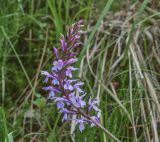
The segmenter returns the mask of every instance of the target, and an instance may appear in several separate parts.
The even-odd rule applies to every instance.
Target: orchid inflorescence
[[[72,120],[72,116],[76,114],[76,119],[74,119],[76,123],[79,127],[79,130],[82,131],[84,130],[85,126],[84,124],[91,124],[91,127],[97,125],[97,123],[100,123],[99,119],[100,115],[100,110],[97,106],[98,102],[96,98],[92,99],[91,97],[87,97],[90,99],[87,101],[85,101],[86,94],[82,87],[85,84],[79,79],[75,79],[72,74],[73,72],[78,70],[78,68],[73,67],[73,64],[79,60],[76,57],[78,53],[74,51],[80,44],[79,40],[80,38],[80,33],[79,29],[83,26],[82,24],[82,20],[80,20],[80,21],[74,24],[69,28],[67,30],[67,36],[61,35],[60,42],[61,49],[59,51],[54,46],[53,50],[55,54],[56,58],[54,62],[50,72],[44,71],[42,71],[42,74],[46,76],[44,82],[46,83],[50,82],[50,85],[46,87],[43,87],[44,90],[49,91],[49,96],[48,98],[54,101],[59,111],[63,116],[62,121],[68,120]]]

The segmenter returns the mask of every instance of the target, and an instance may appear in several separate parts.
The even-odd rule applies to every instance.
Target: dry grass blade
[[[132,91],[133,86],[132,81],[133,83],[132,74],[132,69],[131,62],[130,53],[128,54],[129,62],[129,87],[130,101],[131,110],[132,124],[134,130],[135,140],[136,142],[137,140],[137,134],[136,129],[135,125],[136,127],[134,117],[134,113],[133,110],[134,112],[133,105],[133,92],[132,94],[133,90]]]
[[[146,125],[144,124],[147,124],[147,120],[144,106],[143,100],[141,98],[141,104],[140,105],[142,113],[142,115],[141,115],[143,119],[143,125],[144,123],[143,128],[145,131],[144,130],[145,139],[147,142],[151,142],[150,134],[149,129],[150,128]]]

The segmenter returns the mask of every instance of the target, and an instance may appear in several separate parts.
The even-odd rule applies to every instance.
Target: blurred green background
[[[87,128],[81,133],[76,127],[73,134],[71,133],[71,126],[75,125],[70,122],[61,123],[61,116],[54,105],[51,101],[47,102],[47,93],[42,91],[43,81],[44,78],[40,75],[40,70],[49,70],[55,57],[52,50],[52,46],[59,47],[59,40],[60,34],[66,34],[66,27],[80,19],[84,19],[84,26],[81,39],[82,45],[80,49],[79,60],[80,72],[76,74],[85,82],[85,89],[88,95],[98,96],[100,100],[100,107],[102,111],[101,122],[106,128],[123,142],[158,142],[160,134],[160,106],[159,102],[160,92],[160,0],[78,0],[0,0],[0,142],[113,142],[99,129],[95,127],[86,126]]]

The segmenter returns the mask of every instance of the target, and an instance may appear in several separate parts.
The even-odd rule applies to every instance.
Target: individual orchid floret
[[[53,50],[56,56],[57,61],[59,59],[58,50],[54,47],[53,46]]]
[[[53,64],[54,65],[52,69],[54,71],[58,71],[62,69],[64,64],[62,60],[57,60],[59,61],[54,61]]]
[[[69,94],[69,98],[71,102],[75,107],[80,108],[85,108],[83,107],[87,104],[86,103],[83,99],[84,96],[75,95],[75,92],[71,92],[73,93]]]
[[[46,71],[42,71],[41,74],[46,76],[46,77],[44,81],[46,84],[48,82],[49,78],[54,79],[56,79],[53,75]]]
[[[72,58],[68,60],[65,62],[65,65],[69,65],[78,61],[78,59],[74,58]]]
[[[60,101],[59,101],[57,103],[57,108],[60,109],[64,109],[64,105],[65,107],[64,102]]]
[[[50,86],[45,87],[41,88],[46,91],[53,91],[55,93],[61,93],[61,90],[57,88]]]
[[[84,123],[85,123],[87,122],[82,119],[77,119],[76,122],[77,125],[79,125],[79,129],[81,133],[85,128]]]
[[[97,107],[98,102],[96,98],[93,100],[92,101],[91,96],[88,102],[88,106],[89,105],[88,109],[90,112],[92,108],[93,109],[98,112],[99,111],[101,110]]]
[[[65,51],[67,44],[65,41],[65,39],[64,35],[61,35],[60,42],[62,50]]]
[[[77,101],[77,105],[78,103],[80,108],[84,108],[86,105],[86,103],[83,99],[84,95],[82,96],[77,95],[76,97]]]
[[[76,82],[78,83],[74,84],[74,89],[75,89],[80,93],[84,93],[84,91],[81,91],[83,90],[79,87],[81,86],[85,83],[81,82]]]
[[[51,99],[53,99],[55,95],[56,94],[52,91],[50,91],[49,96],[48,98]]]
[[[73,90],[73,86],[71,85],[72,81],[73,80],[68,80],[66,79],[64,80],[65,84],[64,82],[64,88],[65,90],[69,90],[72,91]]]
[[[65,70],[66,76],[67,76],[71,78],[72,78],[72,71],[74,71],[78,69],[79,68],[75,68],[71,66],[69,66],[68,68],[67,66],[66,72]]]
[[[57,79],[53,79],[52,82],[53,85],[59,85],[59,81]]]
[[[68,119],[68,113],[67,112],[63,113],[62,111],[63,115],[62,122]]]

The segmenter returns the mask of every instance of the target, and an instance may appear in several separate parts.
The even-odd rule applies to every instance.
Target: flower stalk
[[[80,38],[80,33],[79,28],[83,27],[81,19],[80,21],[74,24],[69,28],[68,27],[67,35],[61,35],[60,42],[61,49],[59,51],[58,49],[54,47],[53,49],[56,59],[53,63],[53,65],[50,71],[51,72],[45,71],[40,72],[45,76],[45,78],[44,82],[51,85],[42,88],[45,89],[43,90],[49,91],[49,96],[48,98],[54,101],[56,105],[59,112],[63,114],[62,121],[71,120],[73,120],[71,116],[76,114],[76,118],[75,120],[76,124],[81,132],[85,129],[85,125],[90,123],[91,127],[96,126],[97,126],[101,129],[111,138],[118,142],[121,142],[117,138],[101,125],[100,120],[100,114],[101,110],[98,107],[98,102],[96,98],[92,98],[90,97],[88,101],[85,101],[85,97],[87,98],[86,94],[83,88],[84,83],[78,79],[73,77],[73,72],[79,70],[72,65],[79,60],[76,57],[78,53],[79,52],[76,52],[80,44],[79,40]]]

